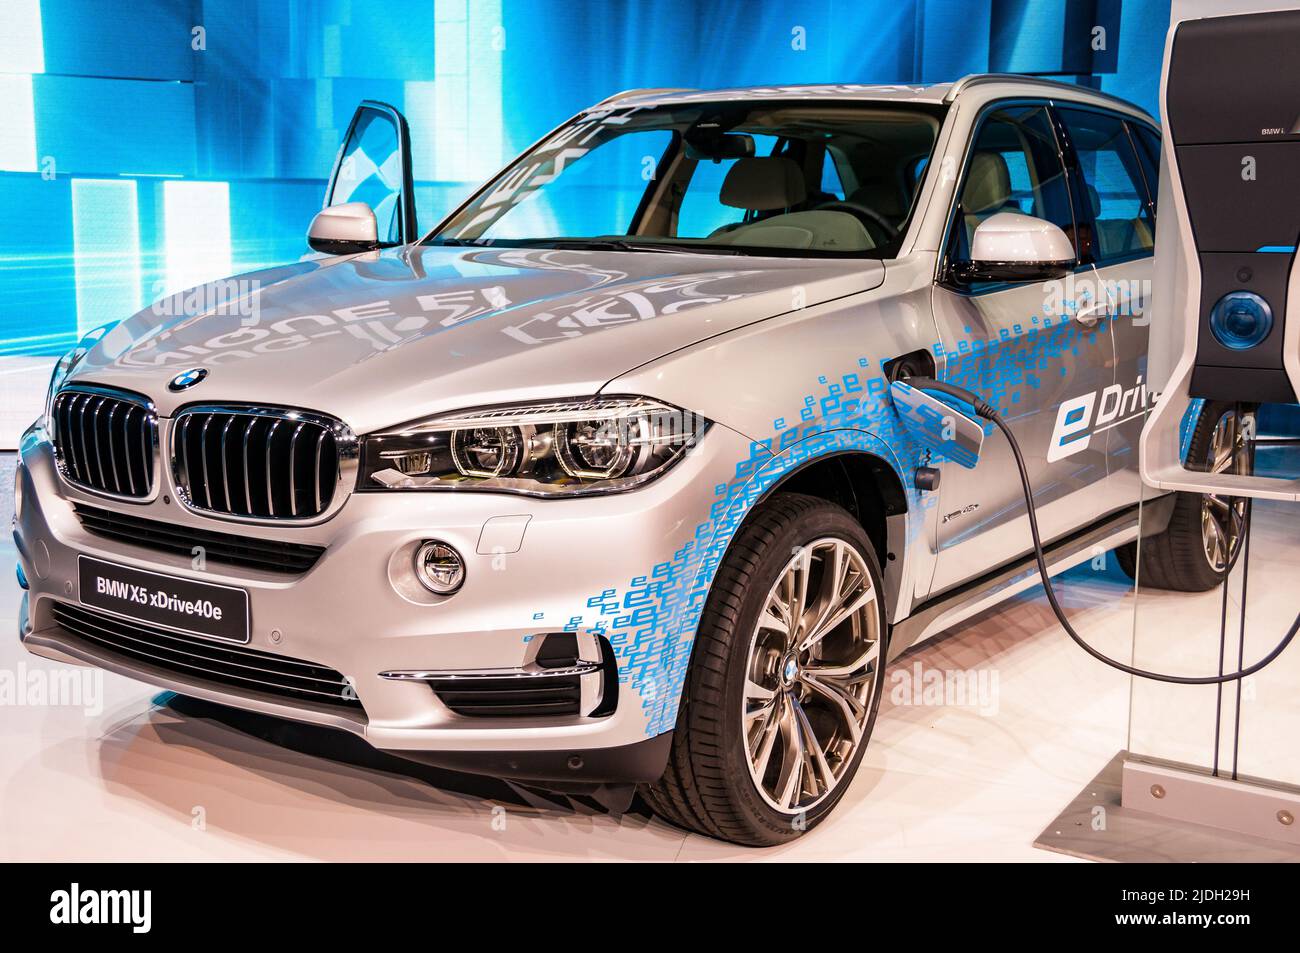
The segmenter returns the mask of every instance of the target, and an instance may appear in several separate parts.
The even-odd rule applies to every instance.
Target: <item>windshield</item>
[[[431,244],[537,245],[608,248],[618,250],[675,249],[722,254],[894,257],[909,219],[939,125],[940,112],[910,104],[729,103],[614,109],[582,115],[519,158],[426,240]]]

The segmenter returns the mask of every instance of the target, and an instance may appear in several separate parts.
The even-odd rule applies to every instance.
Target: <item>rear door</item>
[[[411,243],[419,237],[415,208],[409,127],[403,115],[391,105],[366,99],[357,107],[339,150],[326,188],[323,208],[353,202],[365,202],[376,215],[379,242],[388,246]]]
[[[1091,266],[1081,263],[1065,281],[961,285],[953,276],[955,265],[969,258],[970,239],[979,223],[1000,211],[1022,212],[1055,223],[1077,244],[1074,204],[1050,107],[1043,101],[1018,101],[990,105],[978,123],[967,155],[949,230],[943,269],[932,297],[940,335],[938,359],[941,378],[980,394],[996,406],[1015,432],[1028,466],[1043,534],[1050,539],[1088,524],[1099,516],[1106,471],[1105,441],[1075,443],[1056,430],[1063,403],[1079,395],[1093,394],[1113,381],[1111,337],[1091,323],[1096,307],[1074,291],[1075,278],[1092,276]],[[945,462],[939,492],[938,555],[932,592],[937,593],[1026,554],[1030,543],[1022,491],[1009,446],[999,433],[987,437],[981,459],[975,470]]]
[[[1092,265],[1097,281],[1097,298],[1107,300],[1107,313],[1100,327],[1110,334],[1115,352],[1113,373],[1089,409],[1091,439],[1106,446],[1108,474],[1102,508],[1106,513],[1136,503],[1142,493],[1138,465],[1138,444],[1145,417],[1153,402],[1146,386],[1148,341],[1155,227],[1156,162],[1149,151],[1152,140],[1158,157],[1159,137],[1150,127],[1112,112],[1084,106],[1056,105],[1075,189],[1077,213],[1081,218],[1080,241],[1082,258]]]

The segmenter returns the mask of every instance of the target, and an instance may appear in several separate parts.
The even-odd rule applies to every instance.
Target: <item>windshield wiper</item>
[[[463,239],[451,237],[430,237],[425,244],[429,246],[442,247],[490,247],[489,243],[487,243],[477,240]]]
[[[665,243],[646,241],[642,242],[619,239],[538,239],[537,244],[559,249],[590,250],[611,250],[635,252],[659,252],[671,254],[714,254],[737,255],[748,254],[742,249],[726,246]]]
[[[665,243],[650,241],[638,241],[619,238],[552,238],[493,240],[432,237],[426,244],[437,247],[516,248],[541,247],[562,250],[594,250],[640,252],[658,252],[667,254],[748,255],[753,253],[739,247],[686,243]]]

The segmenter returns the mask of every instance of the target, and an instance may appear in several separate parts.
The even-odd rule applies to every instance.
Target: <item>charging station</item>
[[[1211,489],[1254,498],[1300,500],[1300,479],[1222,473],[1212,480],[1183,466],[1182,439],[1184,421],[1195,400],[1212,399],[1257,404],[1295,404],[1300,387],[1300,272],[1296,268],[1296,244],[1300,223],[1300,117],[1295,106],[1300,96],[1300,73],[1285,68],[1300,38],[1300,10],[1190,19],[1172,26],[1166,48],[1162,87],[1163,152],[1159,192],[1164,224],[1158,233],[1154,294],[1161,310],[1150,334],[1148,381],[1167,382],[1141,437],[1141,471],[1145,482],[1156,488],[1200,492]]]
[[[1163,392],[1141,435],[1140,470],[1150,490],[1209,493],[1244,515],[1242,540],[1216,606],[1208,601],[1199,631],[1179,633],[1228,672],[1259,653],[1246,648],[1277,641],[1277,623],[1258,621],[1260,600],[1277,597],[1279,552],[1269,552],[1268,531],[1294,526],[1300,483],[1293,466],[1272,463],[1267,437],[1248,425],[1240,440],[1244,466],[1207,466],[1183,459],[1188,422],[1205,400],[1234,403],[1242,420],[1259,421],[1266,407],[1295,404],[1300,391],[1300,275],[1295,251],[1300,228],[1300,120],[1300,74],[1289,67],[1300,37],[1300,10],[1203,17],[1173,24],[1167,40],[1161,90],[1163,142],[1154,296],[1161,304],[1151,328],[1148,377]],[[1131,702],[1129,751],[1123,765],[1121,801],[1124,809],[1300,849],[1300,766],[1287,739],[1296,717],[1287,702],[1300,670],[1286,655],[1248,680],[1196,689],[1135,681]],[[1156,651],[1158,609],[1139,588],[1134,629],[1134,654]]]

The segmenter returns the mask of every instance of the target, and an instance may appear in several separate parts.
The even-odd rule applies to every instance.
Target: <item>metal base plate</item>
[[[1121,750],[1034,841],[1034,847],[1091,860],[1119,862],[1300,862],[1300,847],[1168,818],[1122,807],[1123,765],[1129,754]]]

